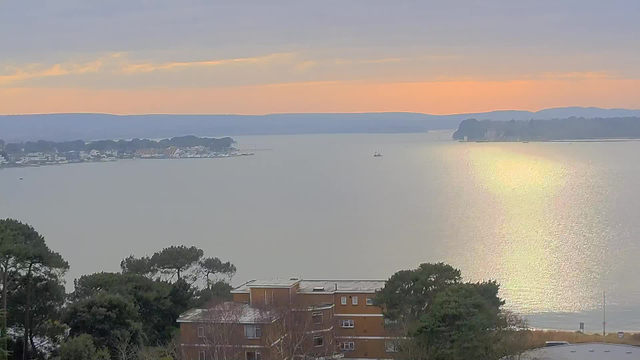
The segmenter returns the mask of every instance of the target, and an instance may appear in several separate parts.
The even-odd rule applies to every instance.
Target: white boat
[[[382,157],[382,154],[378,151],[377,150],[375,151],[373,156],[376,157]]]

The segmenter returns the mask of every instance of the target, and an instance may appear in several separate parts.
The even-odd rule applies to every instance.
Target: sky
[[[640,108],[640,20],[640,0],[418,0],[324,0],[320,1],[254,0],[221,1],[215,0],[0,0],[0,114],[75,112],[99,112],[119,114],[160,113],[210,113],[263,114],[268,113],[400,111],[446,114],[510,109],[531,110],[563,106],[595,106],[607,108]]]

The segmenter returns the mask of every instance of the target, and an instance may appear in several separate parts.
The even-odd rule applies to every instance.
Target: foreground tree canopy
[[[398,345],[401,357],[411,359],[440,360],[457,360],[476,359],[497,360],[519,353],[524,350],[523,331],[526,325],[520,318],[503,310],[504,301],[498,297],[499,286],[496,282],[466,283],[462,282],[461,271],[443,263],[432,264],[426,263],[413,270],[405,270],[397,272],[385,283],[385,287],[376,294],[376,301],[389,321],[389,331],[395,331],[400,340]]]
[[[82,276],[74,281],[74,292],[65,295],[63,277],[69,266],[61,255],[49,249],[43,237],[33,227],[12,219],[0,220],[0,274],[2,278],[2,303],[5,316],[1,317],[0,359],[30,359],[43,358],[100,360],[104,359],[165,358],[177,350],[173,345],[178,328],[176,322],[181,313],[192,307],[204,306],[207,302],[230,299],[230,281],[236,270],[234,265],[216,258],[206,258],[203,251],[195,247],[173,246],[161,250],[149,256],[124,258],[121,263],[122,273],[101,272]]]
[[[2,274],[2,302],[3,306],[0,340],[0,357],[5,360],[9,355],[8,344],[8,324],[12,325],[12,333],[18,333],[21,329],[23,335],[21,339],[14,344],[21,344],[22,359],[29,359],[31,353],[39,350],[34,340],[36,333],[47,330],[43,325],[49,320],[54,320],[57,315],[55,311],[49,312],[51,306],[60,305],[55,292],[62,285],[62,277],[69,267],[68,263],[63,259],[61,255],[49,249],[43,237],[32,227],[15,220],[0,220],[0,270]],[[44,298],[35,298],[34,293],[53,291]],[[13,310],[12,314],[7,313],[9,309]],[[51,335],[45,332],[44,337]],[[10,297],[14,300],[9,304]]]

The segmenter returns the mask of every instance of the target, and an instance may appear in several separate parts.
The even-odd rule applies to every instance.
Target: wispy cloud
[[[57,77],[72,74],[78,74],[95,73],[99,72],[103,64],[103,60],[96,60],[94,61],[80,64],[74,63],[68,63],[56,64],[47,67],[40,64],[30,64],[20,68],[12,67],[8,67],[4,70],[10,74],[0,74],[0,86],[9,85],[27,80],[40,78]]]
[[[474,81],[514,81],[547,80],[569,81],[622,78],[614,73],[603,70],[564,72],[547,72],[543,71],[522,74],[508,69],[487,75],[479,72],[482,68],[472,69],[465,75],[460,63],[445,61],[451,59],[462,59],[465,64],[474,60],[460,55],[435,54],[419,55],[407,57],[353,58],[318,57],[311,53],[282,52],[259,56],[218,59],[208,59],[188,61],[176,61],[140,60],[140,54],[117,52],[102,55],[84,62],[70,60],[55,64],[26,64],[0,67],[0,87],[7,88],[25,86],[107,88],[133,89],[152,85],[159,87],[211,87],[211,83],[219,87],[296,83],[311,81],[371,82],[386,83],[413,81],[421,82]]]
[[[334,64],[339,65],[348,65],[383,64],[387,64],[407,62],[417,61],[440,60],[448,60],[460,58],[460,56],[456,55],[422,55],[424,56],[406,57],[399,58],[397,57],[388,58],[372,59],[337,59],[333,61]]]
[[[538,77],[543,79],[558,80],[573,80],[596,79],[610,79],[618,77],[611,73],[612,72],[601,70],[603,71],[594,71],[572,72],[560,72],[544,73],[539,75]]]
[[[160,63],[148,62],[128,64],[121,69],[122,72],[127,74],[144,73],[148,73],[158,71],[164,71],[191,68],[206,67],[213,67],[229,65],[244,64],[259,64],[285,62],[291,61],[295,54],[291,53],[279,53],[256,57],[238,58],[215,60],[196,61],[186,62],[172,62]]]
[[[295,67],[295,69],[299,72],[305,72],[318,65],[319,63],[318,61],[308,60],[307,61],[303,61],[298,63]]]
[[[50,65],[35,63],[18,66],[6,66],[4,72],[0,72],[0,86],[8,86],[22,83],[29,80],[57,77],[76,74],[103,73],[128,75],[168,71],[176,71],[193,68],[202,68],[238,65],[279,64],[290,64],[298,70],[306,70],[315,64],[311,61],[296,61],[296,54],[290,53],[278,53],[255,57],[182,62],[175,62],[131,61],[125,53],[112,53],[88,62],[75,62],[71,61]]]

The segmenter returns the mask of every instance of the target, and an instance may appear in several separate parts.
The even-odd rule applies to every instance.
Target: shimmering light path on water
[[[207,253],[233,262],[239,268],[234,283],[256,277],[361,278],[386,278],[396,270],[415,267],[421,262],[445,261],[461,269],[468,280],[498,279],[502,286],[501,294],[511,308],[527,315],[534,327],[577,329],[579,322],[586,322],[587,331],[601,328],[601,293],[607,291],[608,327],[612,330],[640,330],[640,282],[635,279],[640,266],[640,161],[640,142],[604,143],[459,143],[448,140],[450,134],[424,134],[273,136],[238,138],[240,148],[274,149],[256,152],[256,156],[230,159],[136,161],[0,170],[0,217],[15,217],[33,224],[72,265],[67,282],[83,274],[98,271],[117,271],[120,260],[130,254],[143,255],[172,244],[197,245]],[[380,159],[372,156],[377,149],[384,155]]]

